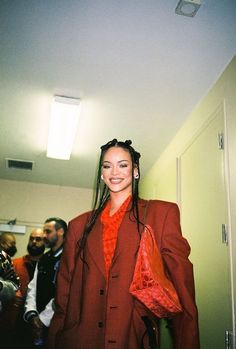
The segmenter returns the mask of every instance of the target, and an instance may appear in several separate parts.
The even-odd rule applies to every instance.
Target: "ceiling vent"
[[[31,161],[21,160],[15,159],[11,159],[7,158],[6,161],[6,167],[10,169],[30,170],[32,171],[33,166],[33,162]]]

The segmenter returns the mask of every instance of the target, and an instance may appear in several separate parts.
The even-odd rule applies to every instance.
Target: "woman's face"
[[[110,147],[104,155],[102,167],[102,173],[103,179],[110,191],[115,193],[127,191],[127,194],[130,195],[132,191],[132,178],[133,180],[132,171],[132,164],[131,157],[129,151],[124,149],[120,147]],[[134,169],[134,175],[137,174],[137,169]]]

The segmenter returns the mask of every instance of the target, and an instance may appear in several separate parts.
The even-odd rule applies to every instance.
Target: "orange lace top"
[[[131,197],[130,195],[115,213],[114,213],[111,217],[109,213],[110,211],[110,202],[109,200],[107,204],[101,215],[101,221],[103,225],[103,244],[104,256],[106,276],[107,280],[115,249],[117,240],[118,230],[119,228],[125,212],[130,201]]]

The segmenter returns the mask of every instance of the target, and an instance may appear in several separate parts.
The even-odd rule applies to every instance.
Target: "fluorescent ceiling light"
[[[78,120],[80,109],[80,100],[78,99],[61,96],[54,96],[54,98],[51,107],[51,115],[49,133],[48,138],[47,153],[47,157],[66,160],[69,160],[71,154],[74,141],[77,129]]]

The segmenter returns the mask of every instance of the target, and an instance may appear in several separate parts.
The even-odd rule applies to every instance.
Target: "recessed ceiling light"
[[[175,12],[177,14],[186,16],[190,17],[194,17],[199,9],[201,4],[201,0],[180,0],[176,7]]]

